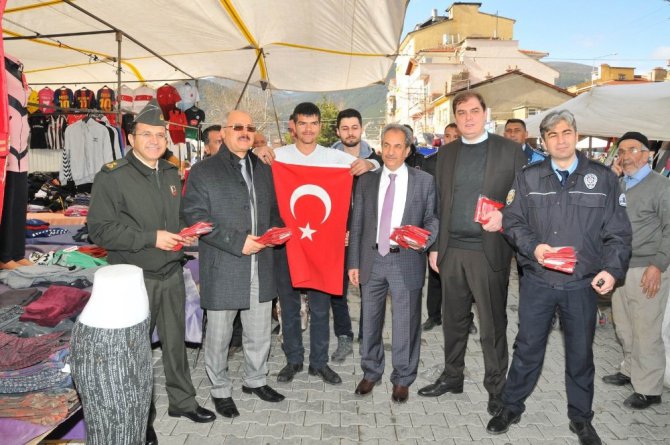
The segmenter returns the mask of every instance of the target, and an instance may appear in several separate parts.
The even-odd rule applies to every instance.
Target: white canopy
[[[273,88],[301,91],[324,91],[348,89],[384,82],[397,51],[408,0],[280,0],[191,0],[185,1],[141,0],[8,0],[3,19],[3,37],[45,36],[34,40],[5,40],[5,52],[16,56],[24,63],[27,80],[31,83],[61,83],[116,82],[116,60],[119,48],[113,30],[124,32],[121,43],[122,81],[142,80],[160,82],[179,79],[213,76],[246,81],[259,53],[263,53],[251,78],[251,84],[261,85],[266,82]],[[163,57],[163,61],[148,49]]]
[[[645,135],[651,140],[670,140],[670,125],[668,125],[668,116],[670,116],[670,82],[656,82],[643,84],[627,85],[597,86],[586,93],[580,95],[560,105],[533,116],[525,120],[530,137],[539,137],[539,124],[549,111],[561,109],[567,109],[575,115],[577,127],[579,134],[584,136],[619,137],[627,131],[639,131]]]

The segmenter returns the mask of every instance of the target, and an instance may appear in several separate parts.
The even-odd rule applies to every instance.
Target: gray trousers
[[[251,282],[250,303],[249,309],[243,310],[207,310],[207,331],[205,341],[205,365],[208,376],[212,384],[211,393],[212,397],[221,398],[229,398],[232,394],[232,381],[227,373],[229,344],[232,336],[234,319],[239,311],[243,329],[242,344],[245,358],[244,373],[244,386],[254,388],[266,385],[267,363],[271,341],[271,313],[272,305],[271,301],[260,303],[259,298],[258,275],[254,274]]]
[[[612,300],[612,308],[617,336],[622,344],[624,356],[620,371],[631,378],[631,382],[635,391],[645,395],[660,395],[663,391],[665,368],[665,351],[662,336],[662,324],[670,286],[670,268],[661,275],[661,288],[653,299],[643,294],[640,284],[645,267],[629,268],[624,285],[615,290]]]
[[[420,353],[421,289],[408,289],[403,278],[404,271],[393,257],[394,253],[390,253],[383,257],[376,253],[370,280],[361,287],[363,335],[360,346],[361,364],[365,380],[378,381],[384,373],[384,348],[382,334],[385,317],[387,295],[390,291],[392,304],[392,360],[393,370],[390,379],[393,384],[409,386],[416,380]]]

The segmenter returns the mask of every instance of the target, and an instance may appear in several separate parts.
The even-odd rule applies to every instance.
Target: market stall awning
[[[60,83],[115,82],[118,45],[115,29],[125,33],[121,40],[122,81],[162,81],[213,76],[246,81],[258,56],[262,52],[250,81],[259,86],[267,82],[272,88],[301,91],[324,91],[348,89],[384,82],[397,50],[408,0],[326,0],[315,2],[300,0],[192,0],[188,1],[134,0],[8,0],[3,20],[3,38],[41,35],[43,37],[27,40],[5,40],[5,52],[21,58],[29,83]],[[101,19],[106,25],[91,16]]]

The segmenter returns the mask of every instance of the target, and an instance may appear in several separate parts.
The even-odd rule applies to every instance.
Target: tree
[[[321,116],[321,131],[317,140],[318,144],[328,147],[332,146],[339,139],[336,133],[336,123],[337,115],[340,110],[335,104],[324,96],[320,101],[315,104],[320,108]]]

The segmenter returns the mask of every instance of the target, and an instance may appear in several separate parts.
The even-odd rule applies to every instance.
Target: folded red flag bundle
[[[576,254],[574,247],[567,246],[569,247],[560,247],[554,252],[545,253],[544,258],[544,267],[550,269],[555,270],[569,274],[573,273],[577,261]]]
[[[474,221],[483,224],[487,224],[489,220],[483,218],[483,214],[484,215],[493,210],[499,210],[503,208],[504,204],[489,198],[483,195],[480,195],[475,210]]]
[[[390,239],[395,242],[401,247],[405,248],[409,248],[411,244],[417,245],[421,248],[425,248],[428,239],[430,235],[430,231],[411,225],[406,225],[394,229],[390,236]]]
[[[274,227],[269,229],[255,241],[265,245],[280,245],[285,243],[291,238],[292,234],[291,229],[287,227]]]
[[[191,237],[198,236],[209,233],[213,230],[213,224],[208,222],[201,222],[196,223],[191,226],[180,231],[179,235],[183,237]],[[178,243],[173,249],[173,251],[178,251],[183,247],[183,243]]]

